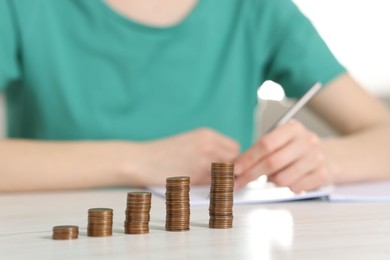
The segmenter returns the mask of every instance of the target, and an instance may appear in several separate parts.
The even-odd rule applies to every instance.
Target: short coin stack
[[[113,214],[113,210],[109,208],[93,208],[88,210],[88,228],[87,230],[88,236],[95,237],[103,237],[112,236]]]
[[[209,222],[209,227],[212,228],[222,228],[220,229],[232,228],[233,224],[233,203],[234,181],[234,164],[230,163],[212,163],[211,168],[211,177],[210,200],[209,213],[210,217]]]
[[[190,177],[183,176],[181,177],[171,177],[166,179],[166,231],[189,231],[190,215],[190,200],[189,196],[190,186]]]
[[[127,194],[127,198],[126,219],[124,225],[125,230],[125,234],[144,234],[149,233],[150,210],[151,208],[151,196],[152,196],[150,192],[130,192]]]
[[[53,228],[53,232],[52,239],[57,240],[66,240],[77,239],[78,237],[79,232],[78,230],[78,226],[68,225],[64,225],[62,226],[54,226]]]

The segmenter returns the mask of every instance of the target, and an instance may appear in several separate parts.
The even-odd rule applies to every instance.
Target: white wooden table
[[[187,232],[168,232],[164,231],[165,219],[165,204],[163,199],[153,196],[152,203],[150,233],[145,235],[124,235],[123,228],[127,189],[98,190],[60,192],[0,194],[0,259],[160,259],[198,259],[263,259],[333,259],[390,259],[390,204],[382,203],[363,204],[359,203],[332,203],[320,200],[260,205],[238,206],[234,208],[234,228],[226,230],[208,229],[208,207],[191,207],[191,230]],[[114,236],[105,238],[92,238],[86,236],[87,210],[94,207],[109,207],[114,209]],[[79,225],[80,230],[79,240],[55,241],[51,239],[52,226],[65,224]]]

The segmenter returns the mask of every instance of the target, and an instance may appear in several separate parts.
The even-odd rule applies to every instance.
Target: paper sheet
[[[265,203],[280,202],[300,200],[315,198],[325,197],[331,192],[332,188],[330,187],[325,187],[314,191],[298,193],[293,193],[289,188],[283,187],[276,187],[269,183],[260,187],[248,187],[243,189],[239,191],[234,193],[234,202],[236,205],[243,204],[250,204]],[[209,196],[210,186],[197,186],[191,187],[190,194],[190,201],[192,206],[200,206],[209,205]],[[150,187],[150,190],[155,194],[162,197],[165,197],[165,187]]]
[[[373,182],[361,183],[342,185],[335,186],[334,190],[328,196],[329,201],[345,201],[368,202],[390,202],[390,181],[380,181],[378,182]]]
[[[330,201],[361,202],[390,202],[390,181],[381,181],[377,182],[372,182],[340,185],[332,187],[328,186],[314,191],[298,193],[293,193],[289,188],[277,187],[269,183],[265,184],[260,187],[247,187],[235,193],[234,200],[235,204],[247,204],[266,203],[303,200],[313,198],[325,198]],[[190,195],[191,205],[196,206],[205,205],[209,205],[209,186],[196,186],[191,188]],[[165,197],[165,187],[151,187],[150,190],[155,194],[162,197]]]

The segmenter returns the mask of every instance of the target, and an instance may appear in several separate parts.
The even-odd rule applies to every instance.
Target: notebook
[[[273,203],[278,202],[296,201],[310,199],[322,199],[331,201],[368,202],[390,202],[390,181],[384,181],[380,182],[375,182],[351,184],[344,185],[330,186],[323,187],[319,189],[311,191],[296,193],[292,192],[288,187],[277,187],[270,183],[265,183],[261,185],[251,185],[239,191],[235,192],[234,197],[234,201],[235,205],[246,204]],[[209,205],[209,196],[210,186],[191,186],[190,196],[191,206],[202,206]],[[156,195],[161,197],[165,197],[165,187],[150,187],[149,189]]]

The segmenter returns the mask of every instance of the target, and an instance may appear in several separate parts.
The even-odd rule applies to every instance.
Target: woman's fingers
[[[262,175],[272,176],[276,175],[275,178],[280,182],[289,184],[290,183],[288,179],[294,180],[306,173],[314,169],[316,165],[314,161],[309,161],[316,156],[316,145],[312,144],[308,139],[308,134],[304,135],[298,135],[284,146],[259,160],[254,166],[247,171],[237,176],[237,185],[242,186]],[[285,181],[284,177],[288,178]],[[283,174],[280,177],[279,174]]]
[[[290,189],[294,192],[298,192],[312,190],[319,188],[322,186],[326,185],[331,183],[331,179],[328,170],[325,168],[320,168],[311,172],[291,185],[289,185]]]
[[[295,121],[291,121],[286,124],[279,127],[270,133],[263,137],[244,153],[235,160],[235,172],[237,176],[238,176],[246,172],[251,168],[255,166],[256,163],[268,155],[273,153],[277,150],[281,148],[290,142],[301,132],[303,128],[300,123]]]
[[[299,140],[295,140],[290,143],[259,161],[251,168],[247,171],[236,177],[237,185],[239,187],[241,187],[263,175],[272,176],[282,171],[287,168],[297,160],[302,154],[304,152],[305,146],[298,141]]]
[[[290,186],[295,183],[300,179],[307,175],[314,170],[320,165],[322,164],[324,160],[322,154],[310,153],[306,156],[300,158],[290,165],[276,174],[269,176],[268,180],[274,183],[279,186]]]
[[[287,186],[295,191],[299,191],[317,188],[330,182],[330,177],[329,177],[324,157],[322,152],[320,138],[296,122],[291,122],[273,131],[263,138],[242,156],[235,161],[240,166],[244,165],[244,170],[240,169],[236,175],[236,183],[238,188],[245,186],[247,183],[256,179],[262,175],[267,175],[272,182],[279,186]]]

